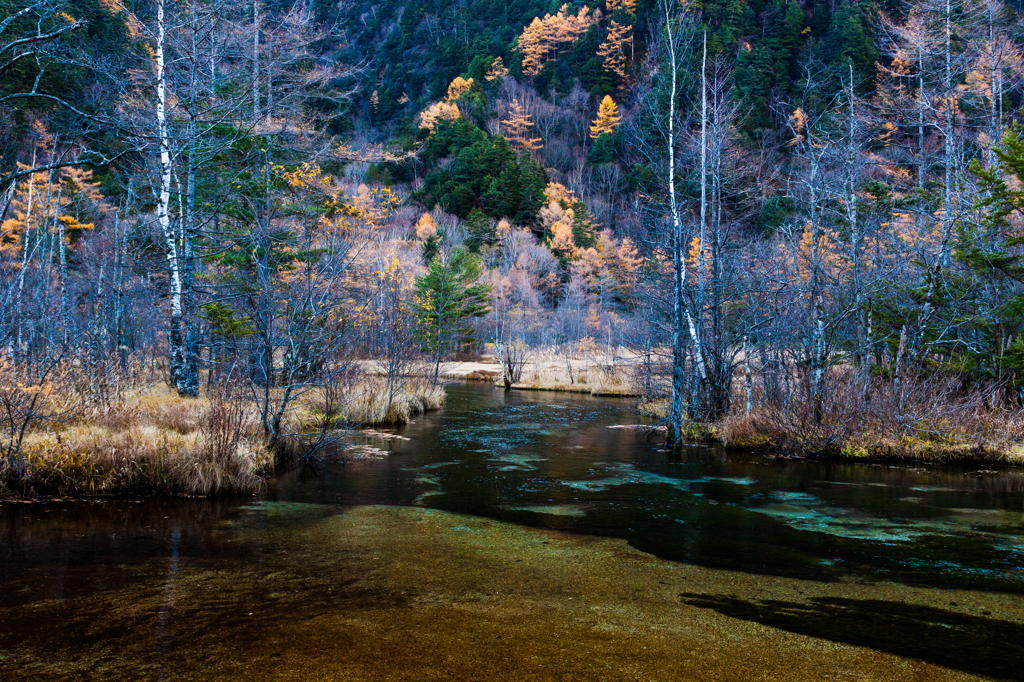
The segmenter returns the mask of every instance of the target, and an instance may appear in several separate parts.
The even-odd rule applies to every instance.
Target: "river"
[[[418,418],[390,440],[366,440],[389,455],[323,471],[298,469],[273,481],[255,498],[222,500],[150,499],[0,506],[0,679],[766,679],[1023,679],[1024,652],[1024,471],[1012,469],[812,462],[691,446],[675,456],[640,429],[629,401],[540,392],[502,392],[483,385],[454,385],[443,411]]]

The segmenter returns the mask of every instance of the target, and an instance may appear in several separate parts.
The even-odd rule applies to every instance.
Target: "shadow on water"
[[[1024,659],[1024,624],[965,614],[932,607],[880,600],[861,600],[833,597],[812,598],[805,602],[770,600],[745,600],[734,596],[680,593],[681,601],[688,605],[710,609],[727,616],[754,622],[796,633],[869,648],[981,675],[1004,679],[1021,679],[1024,674],[1021,664]]]

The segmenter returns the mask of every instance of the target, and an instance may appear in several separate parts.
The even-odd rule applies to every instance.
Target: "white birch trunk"
[[[669,0],[665,0],[663,7],[665,16],[671,74],[671,85],[669,103],[667,148],[668,154],[668,184],[670,211],[672,224],[673,262],[673,306],[672,345],[673,351],[671,404],[667,434],[668,443],[677,449],[681,445],[682,407],[684,388],[685,354],[683,301],[685,277],[685,260],[683,256],[683,230],[675,184],[676,167],[675,150],[675,130],[676,100],[678,92],[678,71],[675,30]]]
[[[28,196],[26,202],[25,225],[23,236],[23,246],[21,263],[18,276],[17,296],[15,302],[14,318],[15,332],[11,355],[15,360],[20,356],[23,342],[22,323],[22,312],[25,277],[29,262],[30,230],[33,207],[35,178],[34,173],[28,175]],[[36,164],[36,150],[33,149],[31,166],[34,168]],[[12,183],[12,190],[16,186]]]
[[[171,307],[169,337],[170,365],[170,379],[173,384],[177,384],[185,360],[181,326],[183,313],[181,267],[176,236],[171,222],[171,192],[173,172],[170,134],[167,121],[167,104],[168,100],[165,55],[165,0],[157,0],[157,41],[155,53],[157,71],[156,78],[156,130],[159,148],[159,190],[157,198],[157,217],[164,240],[170,277],[170,295]]]

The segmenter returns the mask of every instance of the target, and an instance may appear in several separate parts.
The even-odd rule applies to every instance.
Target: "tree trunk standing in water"
[[[681,437],[686,355],[684,324],[684,289],[686,266],[684,255],[684,237],[680,209],[676,192],[676,141],[675,137],[676,99],[678,95],[678,78],[676,20],[669,0],[662,0],[662,6],[665,16],[665,27],[671,71],[671,85],[669,93],[668,132],[667,138],[669,206],[672,220],[673,280],[672,357],[672,380],[671,403],[667,433],[667,443],[676,449],[681,448]]]
[[[169,280],[171,306],[168,333],[170,364],[170,380],[181,395],[188,395],[181,390],[186,383],[188,356],[184,338],[183,321],[185,293],[181,269],[182,262],[171,217],[171,190],[173,170],[171,154],[171,141],[167,118],[168,96],[166,65],[166,31],[165,0],[157,0],[157,37],[155,49],[156,68],[156,130],[159,154],[157,208],[157,218],[164,241],[164,245],[170,275]]]

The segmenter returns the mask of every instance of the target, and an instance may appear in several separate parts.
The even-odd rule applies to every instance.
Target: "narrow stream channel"
[[[638,423],[629,401],[550,393],[502,392],[483,385],[451,386],[444,411],[419,418],[390,440],[368,441],[391,454],[322,473],[301,468],[275,481],[255,500],[140,499],[68,504],[0,505],[0,679],[233,678],[219,668],[218,646],[265,646],[274,623],[301,614],[311,619],[344,612],[348,628],[359,613],[419,603],[373,562],[401,563],[387,548],[416,542],[398,521],[433,523],[447,512],[468,520],[442,525],[456,548],[462,537],[512,527],[622,540],[672,570],[695,567],[704,582],[670,586],[672,602],[730,623],[746,622],[993,678],[1021,680],[1024,642],[1024,471],[962,467],[828,463],[780,459],[693,446],[674,457],[641,430],[620,427]],[[387,523],[346,511],[370,508],[407,508]],[[351,542],[344,546],[323,530],[329,523],[344,523]],[[756,585],[774,586],[775,593],[755,596]],[[459,570],[475,570],[468,558]]]

